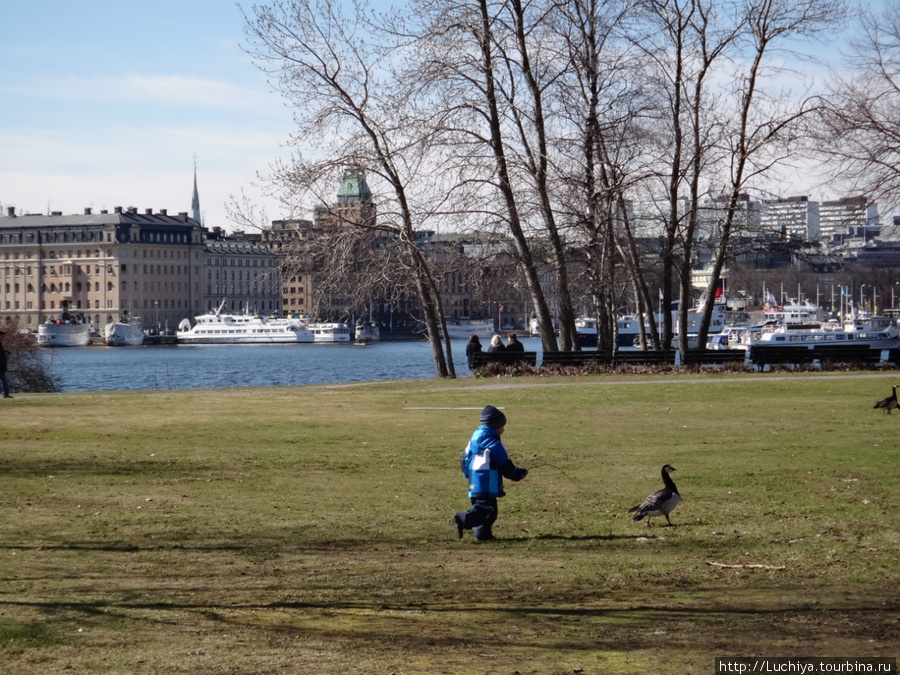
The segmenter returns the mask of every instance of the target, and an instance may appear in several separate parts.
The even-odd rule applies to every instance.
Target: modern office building
[[[761,229],[765,232],[771,234],[779,234],[783,240],[816,241],[820,236],[819,203],[815,201],[810,201],[807,196],[795,196],[793,197],[781,198],[764,202],[760,218]]]
[[[868,200],[865,196],[843,198],[838,200],[822,202],[819,209],[820,221],[820,239],[826,242],[841,244],[849,239],[860,239],[866,242],[880,235],[880,229],[877,204]]]

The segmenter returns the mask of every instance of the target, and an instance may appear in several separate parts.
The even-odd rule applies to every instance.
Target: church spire
[[[198,187],[197,186],[197,175],[196,156],[195,154],[194,163],[194,177],[192,201],[192,218],[199,223],[201,222]]]

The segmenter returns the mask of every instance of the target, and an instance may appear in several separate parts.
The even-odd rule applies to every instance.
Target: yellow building
[[[83,214],[17,215],[11,207],[0,219],[0,323],[16,322],[20,328],[35,331],[40,323],[58,318],[64,301],[68,301],[69,310],[87,315],[96,331],[126,312],[133,318],[141,318],[147,327],[157,325],[175,327],[180,320],[205,311],[203,300],[204,236],[200,224],[185,213],[170,216],[165,210],[140,212],[135,208],[116,207],[113,211],[85,209]]]

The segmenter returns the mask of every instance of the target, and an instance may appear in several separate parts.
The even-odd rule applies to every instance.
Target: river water
[[[400,342],[385,341],[364,346],[345,344],[241,345],[177,345],[171,346],[55,348],[42,350],[50,372],[58,378],[63,391],[103,391],[283,386],[341,383],[395,379],[419,379],[437,377],[430,346],[426,341]],[[466,340],[453,341],[454,366],[458,377],[471,377],[465,357]],[[522,338],[526,351],[541,352],[540,338]]]

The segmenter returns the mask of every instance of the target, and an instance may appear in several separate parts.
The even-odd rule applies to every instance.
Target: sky
[[[155,0],[151,2],[100,0],[0,0],[0,214],[13,206],[17,213],[82,213],[85,207],[111,210],[116,206],[190,213],[195,159],[202,220],[205,226],[236,229],[226,216],[226,203],[245,194],[266,211],[269,221],[283,216],[274,201],[269,201],[258,187],[257,173],[266,173],[273,159],[290,154],[283,146],[292,129],[291,112],[242,48],[244,19],[238,5],[227,0]]]
[[[233,231],[237,226],[228,219],[226,204],[245,195],[266,216],[264,222],[287,216],[273,199],[266,197],[258,179],[278,157],[289,157],[285,144],[293,129],[291,112],[242,48],[244,19],[238,4],[229,0],[155,0],[151,2],[100,0],[0,0],[0,214],[13,206],[17,213],[82,213],[85,207],[111,210],[117,206],[190,213],[195,161],[203,225]],[[802,181],[787,188],[791,194],[803,194]],[[816,192],[814,198],[834,198]],[[242,4],[250,11],[251,0]]]

